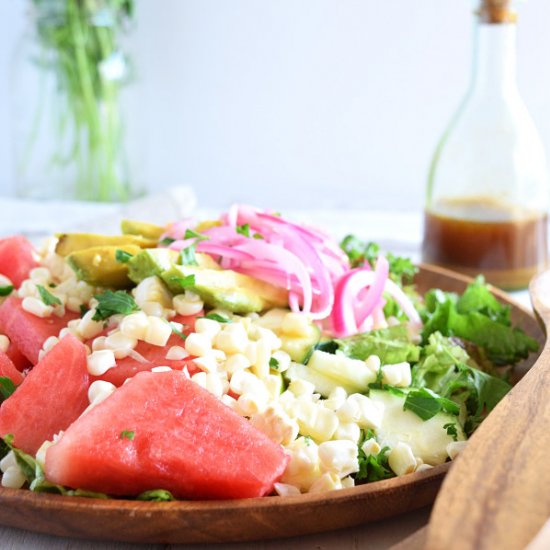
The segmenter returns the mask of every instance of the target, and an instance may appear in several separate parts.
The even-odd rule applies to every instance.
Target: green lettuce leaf
[[[415,362],[419,360],[420,348],[411,342],[406,325],[397,325],[384,329],[380,329],[346,338],[334,340],[341,352],[350,357],[357,359],[364,360],[371,355],[377,355],[380,359],[382,364],[393,364],[406,361],[411,362]]]
[[[482,278],[478,278],[475,282],[469,285],[462,297],[458,298],[455,293],[446,293],[438,290],[428,292],[425,299],[423,341],[427,342],[430,335],[438,331],[445,336],[455,336],[473,343],[483,349],[487,358],[496,365],[512,365],[525,358],[532,352],[538,350],[538,343],[519,328],[511,327],[509,307],[500,304],[489,291]]]

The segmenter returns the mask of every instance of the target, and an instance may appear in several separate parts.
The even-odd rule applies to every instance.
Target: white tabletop
[[[0,221],[0,235],[17,232],[26,234],[35,241],[54,232],[79,229],[115,231],[120,218],[125,217],[161,222],[189,215],[196,215],[203,220],[215,214],[212,210],[197,209],[192,191],[186,188],[179,188],[128,206],[74,203],[25,203],[12,199],[0,199],[0,209],[7,214]],[[290,210],[283,213],[290,219],[307,222],[324,228],[339,238],[351,232],[363,239],[378,242],[384,250],[406,255],[418,261],[422,227],[421,212],[376,212],[365,210],[340,211],[336,210],[323,210],[294,211]],[[429,507],[375,523],[340,531],[276,541],[214,545],[191,545],[184,548],[249,549],[279,549],[316,548],[326,550],[342,550],[362,548],[381,550],[387,549],[427,523],[429,516]],[[184,547],[176,545],[136,545],[112,542],[96,542],[48,536],[0,526],[0,548],[21,549],[84,549],[101,548],[112,550],[136,548],[147,550]],[[525,304],[529,303],[526,291],[515,294],[516,299]]]

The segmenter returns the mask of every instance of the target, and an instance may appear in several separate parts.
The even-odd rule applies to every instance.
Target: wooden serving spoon
[[[522,550],[532,541],[550,516],[550,339],[547,339],[542,352],[537,362],[491,413],[474,434],[446,477],[436,500],[428,526],[395,548],[424,548],[428,550]],[[550,270],[534,278],[529,287],[534,310],[550,333]]]

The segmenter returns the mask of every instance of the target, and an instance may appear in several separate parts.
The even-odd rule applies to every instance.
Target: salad
[[[53,236],[38,253],[21,236],[0,240],[0,390],[1,486],[101,498],[120,497],[148,500],[236,498],[323,492],[427,470],[455,458],[480,423],[510,389],[509,376],[514,365],[538,349],[538,343],[510,322],[510,307],[499,303],[480,276],[459,295],[434,288],[421,297],[414,286],[415,267],[408,259],[381,252],[378,246],[348,235],[340,244],[321,230],[287,220],[278,213],[237,204],[213,221],[180,220],[165,227],[124,219],[121,235],[70,233]]]

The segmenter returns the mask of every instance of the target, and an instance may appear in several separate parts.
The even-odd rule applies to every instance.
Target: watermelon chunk
[[[146,490],[167,489],[179,498],[198,499],[226,499],[262,496],[271,492],[274,484],[284,472],[288,459],[283,449],[207,391],[180,373],[171,371],[162,373],[141,372],[72,424],[58,441],[47,450],[45,469],[47,479],[59,484],[117,495],[136,495]]]
[[[145,358],[147,362],[143,362],[129,356],[116,360],[117,366],[110,369],[101,376],[92,377],[92,380],[104,380],[113,384],[118,387],[122,385],[126,379],[133,377],[139,372],[148,371],[157,366],[167,366],[175,370],[182,371],[186,366],[190,375],[192,375],[199,371],[193,362],[191,356],[182,360],[170,360],[166,359],[166,355],[171,346],[183,346],[184,342],[176,335],[172,335],[165,347],[156,346],[140,340],[134,350]]]
[[[71,335],[67,335],[48,352],[43,358],[29,373],[17,389],[0,407],[0,437],[11,433],[14,437],[13,444],[24,451],[34,455],[44,441],[52,439],[55,434],[67,428],[85,409],[88,405],[87,393],[89,385],[86,357],[86,349],[83,343]]]
[[[78,318],[78,314],[69,311],[62,317],[52,315],[46,318],[40,318],[22,309],[22,300],[14,296],[9,296],[0,307],[0,332],[8,336],[10,340],[29,361],[34,365],[38,362],[39,353],[45,340],[51,336],[58,336],[61,329],[65,327],[70,320]]]
[[[16,368],[11,360],[7,354],[0,351],[0,376],[10,378],[13,383],[17,385],[21,384],[24,378],[20,371]]]
[[[18,371],[22,372],[32,367],[32,363],[26,358],[12,341],[11,341],[6,354],[9,358],[15,367]]]
[[[10,279],[17,289],[24,280],[28,278],[30,270],[38,266],[38,262],[35,260],[33,247],[27,239],[21,236],[14,236],[0,240],[0,273],[4,275]]]

